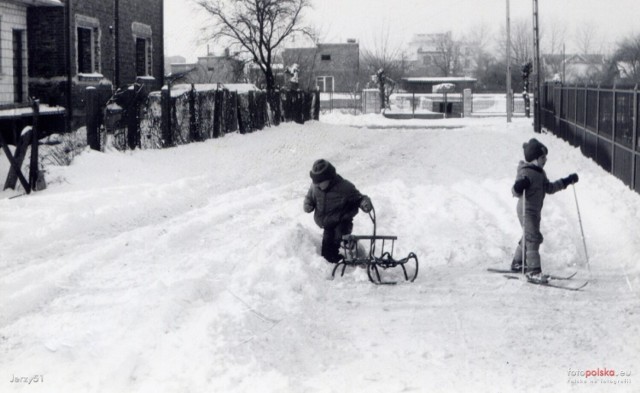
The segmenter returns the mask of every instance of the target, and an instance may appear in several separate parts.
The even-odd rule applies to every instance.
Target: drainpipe
[[[119,55],[119,0],[114,0],[114,47],[115,45],[114,54],[114,81],[116,91],[120,86],[120,78]]]
[[[164,68],[164,30],[165,26],[164,13],[164,1],[160,1],[160,11],[162,16],[161,19],[161,33],[159,36],[161,40],[160,47],[160,53],[161,51],[160,60],[160,69],[161,71],[159,76],[160,78],[160,86],[164,85],[164,78],[166,70]],[[208,54],[208,48],[207,50],[207,56]]]

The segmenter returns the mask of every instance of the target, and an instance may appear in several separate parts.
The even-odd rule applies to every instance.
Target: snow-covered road
[[[236,135],[160,151],[106,152],[85,151],[70,167],[47,167],[48,190],[8,200],[8,191],[0,196],[0,392],[424,392],[640,392],[640,270],[640,197],[559,139],[545,134],[537,136],[550,150],[546,172],[552,180],[578,171],[581,181],[576,185],[589,253],[591,274],[587,270],[573,192],[569,190],[547,197],[543,214],[543,270],[561,271],[579,270],[578,278],[592,280],[582,292],[533,286],[486,272],[486,267],[507,267],[520,232],[511,187],[524,142],[533,136],[530,119],[516,119],[508,126],[503,119],[449,119],[462,127],[453,129],[414,129],[417,125],[448,126],[447,121],[395,121],[408,127],[389,130],[386,118],[330,116],[304,126],[288,124],[247,135]],[[319,255],[321,231],[301,208],[308,187],[310,166],[317,157],[330,160],[341,174],[374,200],[379,234],[398,235],[395,255],[418,254],[421,272],[413,284],[373,286],[361,268],[331,281],[331,268]],[[354,233],[370,234],[372,227],[367,215],[356,217]],[[578,376],[583,371],[606,368],[632,376]],[[40,376],[31,385],[15,378]]]

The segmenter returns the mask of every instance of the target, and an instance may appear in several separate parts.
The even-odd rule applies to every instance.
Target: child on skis
[[[517,215],[523,230],[523,237],[518,244],[510,269],[515,272],[520,272],[524,269],[525,273],[534,276],[540,276],[542,272],[540,261],[539,246],[543,241],[543,237],[540,231],[541,212],[546,194],[552,194],[565,188],[578,181],[578,175],[574,173],[565,178],[553,182],[549,181],[543,168],[547,160],[548,149],[534,137],[523,145],[525,161],[519,161],[516,180],[512,188],[513,195],[519,198],[517,205]],[[522,246],[524,247],[525,255],[523,260]],[[523,212],[523,203],[525,204]]]
[[[304,199],[303,209],[307,213],[314,212],[314,221],[319,227],[324,229],[322,241],[321,254],[328,262],[335,263],[340,262],[344,257],[339,252],[342,236],[350,234],[353,228],[353,218],[357,215],[359,207],[366,213],[370,212],[373,208],[370,198],[360,193],[352,183],[338,175],[334,166],[326,160],[320,159],[315,161],[310,172],[312,183]]]

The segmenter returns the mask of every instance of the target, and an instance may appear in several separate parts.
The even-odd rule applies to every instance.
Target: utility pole
[[[533,0],[533,32],[534,54],[534,68],[535,78],[534,101],[534,132],[541,133],[541,121],[540,98],[540,93],[541,89],[540,82],[541,79],[540,74],[539,38],[538,13],[538,0]]]
[[[512,99],[511,90],[511,47],[510,24],[510,0],[506,0],[506,30],[507,34],[506,55],[506,107],[507,121],[509,124],[512,120],[512,107],[511,103]]]

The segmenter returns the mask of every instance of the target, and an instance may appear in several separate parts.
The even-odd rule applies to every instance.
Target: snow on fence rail
[[[231,132],[246,133],[262,129],[266,126],[277,125],[282,121],[294,121],[300,123],[319,117],[319,98],[317,92],[290,91],[276,91],[270,95],[250,85],[180,85],[165,87],[160,91],[146,93],[143,86],[135,85],[127,89],[117,92],[106,102],[97,98],[95,89],[87,89],[87,138],[92,149],[103,150],[107,134],[113,135],[114,143],[117,149],[154,148],[161,148],[219,137]]]

